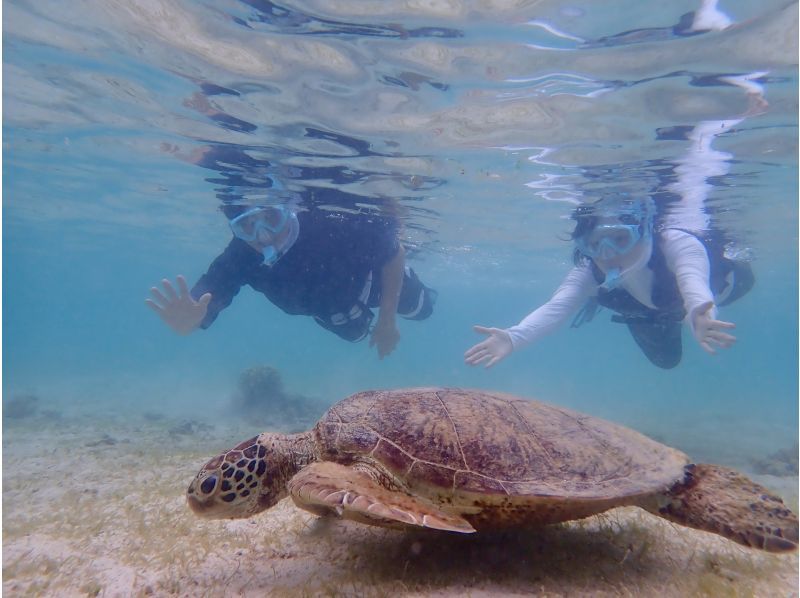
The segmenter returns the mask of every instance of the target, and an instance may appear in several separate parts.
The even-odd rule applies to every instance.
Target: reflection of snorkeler
[[[191,97],[182,102],[184,106],[202,114],[226,129],[239,132],[250,133],[256,130],[258,126],[226,113],[221,109],[209,98],[216,95],[226,95],[236,97],[241,96],[238,91],[204,81],[191,79],[199,85],[200,90],[193,93]]]
[[[662,41],[678,37],[689,37],[713,31],[722,31],[732,25],[731,19],[717,7],[718,0],[701,0],[697,10],[683,14],[675,25],[668,27],[652,27],[636,29],[589,41],[583,43],[581,47],[585,49],[600,47],[613,47],[641,43]]]
[[[286,313],[313,316],[317,323],[346,340],[359,342],[372,331],[370,343],[382,358],[393,351],[400,337],[394,315],[420,321],[431,315],[437,294],[421,282],[413,270],[405,267],[405,252],[398,238],[398,228],[394,219],[363,214],[337,213],[317,209],[301,211],[285,206],[257,206],[225,205],[221,208],[229,220],[234,237],[222,254],[218,256],[190,292],[183,277],[178,276],[178,291],[167,279],[163,281],[163,292],[154,286],[147,304],[175,331],[183,335],[210,326],[221,311],[229,305],[242,286],[249,285]],[[371,329],[374,308],[379,308],[377,322]]]

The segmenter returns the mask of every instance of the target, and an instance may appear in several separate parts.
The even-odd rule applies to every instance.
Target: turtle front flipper
[[[672,488],[666,495],[667,502],[653,511],[667,519],[686,526],[718,534],[746,546],[773,552],[786,552],[798,550],[798,520],[796,515],[784,505],[781,499],[762,486],[733,470],[717,465],[699,464],[687,466],[685,480]]]
[[[289,493],[296,505],[318,515],[323,515],[333,512],[344,518],[374,525],[397,527],[402,524],[470,534],[476,531],[466,520],[459,516],[445,512],[425,499],[389,489],[381,485],[365,473],[346,466],[330,462],[318,462],[306,466],[288,482]]]

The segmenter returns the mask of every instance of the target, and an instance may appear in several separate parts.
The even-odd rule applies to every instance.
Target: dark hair
[[[570,238],[573,242],[577,239],[587,235],[596,227],[598,220],[597,216],[576,217],[574,212],[572,217],[577,221],[575,227],[570,234]],[[585,255],[576,247],[573,253],[573,262],[576,266],[581,264],[590,259]]]

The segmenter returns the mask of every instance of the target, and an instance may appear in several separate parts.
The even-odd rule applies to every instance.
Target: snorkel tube
[[[299,234],[299,223],[295,209],[285,204],[257,206],[246,204],[228,204],[220,207],[228,219],[231,230],[235,236],[245,242],[262,255],[264,265],[271,266],[290,250],[298,238]],[[267,214],[271,214],[276,222],[270,222]]]

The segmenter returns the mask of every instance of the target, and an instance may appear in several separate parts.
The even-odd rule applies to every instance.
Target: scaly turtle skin
[[[391,527],[418,526],[457,532],[536,526],[583,518],[620,506],[635,505],[680,524],[722,535],[744,545],[778,553],[798,549],[798,519],[779,498],[735,471],[720,466],[691,464],[684,454],[622,426],[556,406],[499,393],[447,388],[419,388],[357,393],[333,406],[310,432],[293,435],[263,433],[210,460],[190,484],[186,497],[193,512],[208,518],[246,518],[273,506],[288,494],[298,506],[319,515],[334,513],[360,522]]]

